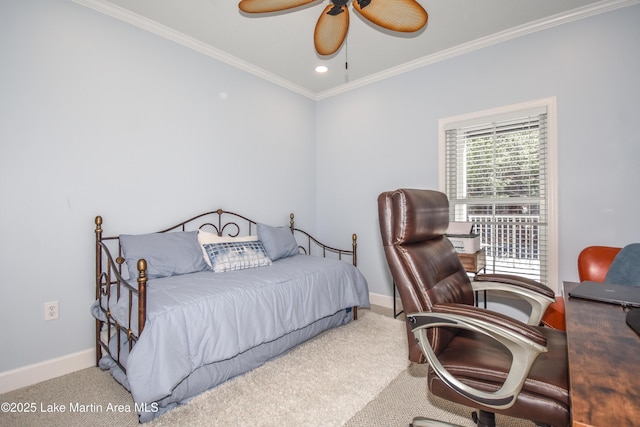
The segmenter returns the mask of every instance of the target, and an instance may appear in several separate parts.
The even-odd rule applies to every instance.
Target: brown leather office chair
[[[534,281],[505,275],[479,275],[472,284],[449,240],[444,236],[449,220],[448,200],[443,193],[427,190],[405,189],[382,193],[378,199],[380,227],[386,257],[407,317],[407,332],[409,336],[409,356],[412,362],[429,362],[428,387],[433,394],[448,400],[479,409],[473,416],[478,426],[495,426],[495,413],[532,420],[540,425],[565,426],[569,425],[569,402],[566,340],[564,332],[537,326],[546,308],[555,298],[552,290]],[[474,306],[474,291],[485,289],[515,292],[531,304],[532,310],[528,325],[500,314]],[[413,426],[421,425],[421,419],[415,418]]]

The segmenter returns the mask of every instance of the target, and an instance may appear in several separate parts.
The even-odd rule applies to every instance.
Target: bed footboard
[[[133,347],[143,329],[146,318],[146,261],[142,259],[138,261],[139,276],[137,280],[137,287],[122,277],[122,266],[124,262],[119,244],[118,237],[102,237],[102,216],[95,217],[96,251],[96,305],[94,309],[96,315],[96,365],[104,352],[110,354],[115,362],[125,372],[123,358]],[[128,320],[125,326],[113,318],[110,308],[113,298],[128,298]],[[137,317],[137,331],[131,328],[133,316]],[[117,255],[115,260],[110,250],[117,246]],[[133,303],[137,299],[137,306]]]
[[[343,257],[351,257],[353,265],[357,267],[357,235],[352,233],[352,247],[350,250],[346,249],[341,249],[332,247],[321,242],[305,231],[295,227],[294,222],[294,214],[290,213],[290,227],[299,242],[301,240],[299,236],[303,236],[302,239],[305,243],[298,246],[306,255],[313,255],[315,251],[319,251],[322,257],[325,257],[331,253],[335,254],[341,261]]]
[[[339,260],[343,260],[343,257],[351,257],[352,264],[357,267],[357,234],[352,234],[352,245],[351,249],[341,249],[330,246],[321,242],[307,232],[295,227],[294,218],[294,214],[290,213],[290,228],[296,239],[299,243],[299,248],[304,254],[309,255],[319,254],[319,256],[326,257],[331,254],[334,254]],[[355,321],[357,318],[357,307],[353,307],[353,317]]]
[[[96,365],[104,354],[108,354],[126,375],[125,358],[133,348],[144,328],[146,317],[146,308],[147,262],[142,258],[137,263],[138,277],[125,279],[123,273],[124,259],[118,236],[103,236],[103,219],[98,215],[95,220],[96,256],[96,303],[93,310],[96,317]],[[219,209],[194,217],[159,232],[201,230],[214,232],[221,236],[236,237],[240,235],[256,235],[257,223],[241,215]],[[357,267],[357,236],[353,233],[351,249],[340,249],[324,244],[307,232],[295,227],[293,212],[290,216],[289,227],[299,245],[300,251],[307,255],[327,257],[332,256],[342,260],[350,257],[353,265]],[[117,321],[112,314],[110,309],[113,299],[128,298],[128,309],[126,325]],[[353,307],[353,317],[357,319],[357,307]],[[132,328],[135,323],[137,327]]]

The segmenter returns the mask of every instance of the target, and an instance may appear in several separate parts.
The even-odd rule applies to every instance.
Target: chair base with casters
[[[472,412],[471,418],[477,427],[495,427],[496,425],[494,412],[493,413],[480,410],[476,412]],[[409,427],[463,427],[459,425],[443,422],[423,417],[415,417]],[[536,424],[536,427],[551,427],[547,424]]]
[[[495,414],[493,413],[480,410],[472,413],[472,418],[477,427],[492,427],[496,426]],[[551,427],[547,424],[541,424],[537,423],[535,427]]]
[[[422,417],[415,417],[409,427],[463,427],[458,425],[439,421],[428,418]]]
[[[428,418],[422,417],[415,417],[409,427],[463,427],[458,425],[439,421]],[[487,426],[491,425],[495,426],[495,414],[489,412],[481,411],[473,412],[471,416],[474,422],[477,426],[481,426],[485,425]]]

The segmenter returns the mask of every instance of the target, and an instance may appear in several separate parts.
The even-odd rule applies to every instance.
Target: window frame
[[[547,119],[547,176],[548,194],[547,198],[549,223],[548,228],[548,246],[547,250],[548,256],[548,271],[549,283],[544,283],[558,294],[560,290],[558,272],[558,209],[557,196],[558,192],[557,177],[557,109],[555,96],[541,99],[520,103],[439,119],[438,125],[439,179],[439,190],[446,193],[446,129],[453,124],[469,123],[478,120],[490,118],[494,120],[521,111],[542,108],[546,109]]]

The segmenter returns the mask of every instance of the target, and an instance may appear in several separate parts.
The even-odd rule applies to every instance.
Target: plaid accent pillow
[[[271,265],[272,261],[267,255],[264,247],[260,241],[249,241],[247,242],[227,242],[208,244],[203,245],[211,262],[213,272],[223,272]]]

